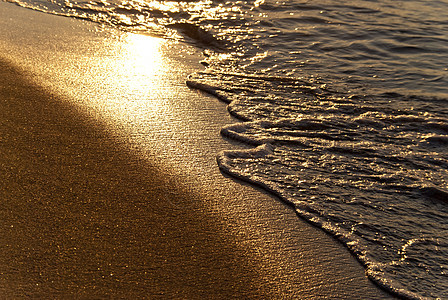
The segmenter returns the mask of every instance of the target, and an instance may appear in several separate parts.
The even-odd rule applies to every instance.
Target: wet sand
[[[290,208],[263,192],[225,176],[219,172],[215,158],[219,151],[242,147],[221,138],[219,131],[223,125],[236,122],[227,114],[224,103],[188,88],[184,83],[187,75],[200,69],[200,52],[194,48],[153,38],[121,33],[81,21],[38,13],[6,3],[0,3],[0,254],[0,299],[43,298],[150,298],[185,299],[212,298],[218,299],[237,298],[279,299],[284,298],[382,299],[391,297],[370,282],[359,264],[342,245],[316,228],[300,220]]]

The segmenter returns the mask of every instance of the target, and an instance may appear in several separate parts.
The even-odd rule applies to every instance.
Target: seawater
[[[221,129],[223,136],[254,146],[251,150],[225,151],[218,156],[218,164],[222,171],[265,188],[293,206],[300,216],[336,237],[346,245],[365,267],[369,277],[382,287],[402,297],[420,299],[448,299],[448,1],[390,0],[241,1],[138,1],[10,0],[19,5],[44,12],[85,19],[133,32],[183,40],[203,48],[206,71],[191,75],[186,82],[189,86],[205,91],[228,103],[229,113],[244,121]]]

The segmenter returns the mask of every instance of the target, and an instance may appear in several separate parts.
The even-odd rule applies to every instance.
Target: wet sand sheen
[[[214,156],[218,151],[238,146],[227,144],[218,134],[220,126],[233,121],[216,100],[189,90],[183,83],[182,63],[175,69],[170,71],[171,77],[164,81],[165,86],[151,87],[155,90],[173,89],[176,96],[165,97],[173,109],[162,115],[148,116],[146,121],[136,118],[121,132],[79,105],[73,94],[65,95],[53,91],[37,78],[5,60],[18,62],[13,52],[4,51],[6,57],[0,61],[0,143],[1,147],[0,216],[1,231],[0,238],[0,296],[7,298],[83,297],[142,298],[282,298],[312,297],[343,298],[385,298],[389,297],[367,280],[361,267],[342,246],[318,230],[300,221],[291,210],[269,196],[237,183],[219,173]],[[16,19],[33,17],[35,24],[59,23],[60,27],[73,28],[73,36],[79,35],[84,23],[33,12],[0,2],[3,13],[13,14]],[[22,29],[24,36],[33,25],[30,20]],[[155,127],[153,118],[166,120]],[[49,38],[42,29],[40,39]],[[101,77],[100,73],[83,75]],[[183,68],[194,69],[185,62]],[[23,47],[33,50],[32,44]],[[51,79],[56,86],[59,79]],[[150,94],[150,98],[164,97]],[[5,41],[5,30],[0,37]]]

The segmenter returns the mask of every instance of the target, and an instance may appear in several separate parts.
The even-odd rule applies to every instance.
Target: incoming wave
[[[395,103],[396,108],[384,104],[384,99],[349,97],[334,93],[318,84],[300,79],[204,72],[190,76],[187,85],[210,93],[227,102],[229,113],[247,122],[227,126],[222,129],[222,135],[259,147],[251,150],[225,151],[218,156],[218,164],[223,172],[263,187],[292,205],[299,215],[340,239],[366,267],[368,276],[385,288],[399,295],[410,298],[444,298],[448,296],[448,222],[448,152],[446,145],[448,135],[446,114],[430,107],[424,112]],[[438,106],[438,101],[432,103],[425,99],[425,107]],[[408,105],[411,99],[402,99]]]

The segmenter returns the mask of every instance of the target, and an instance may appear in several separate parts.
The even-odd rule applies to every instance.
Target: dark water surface
[[[187,82],[189,86],[206,91],[229,103],[229,113],[245,121],[222,129],[222,135],[256,146],[251,150],[221,152],[218,158],[219,167],[226,173],[262,186],[293,205],[301,216],[339,238],[365,266],[369,276],[381,286],[399,295],[411,298],[448,298],[448,1],[392,1],[388,0],[368,1],[355,0],[343,1],[188,1],[184,2],[154,1],[135,1],[11,0],[19,5],[46,12],[85,19],[129,31],[184,40],[204,49],[206,72],[191,75]]]

